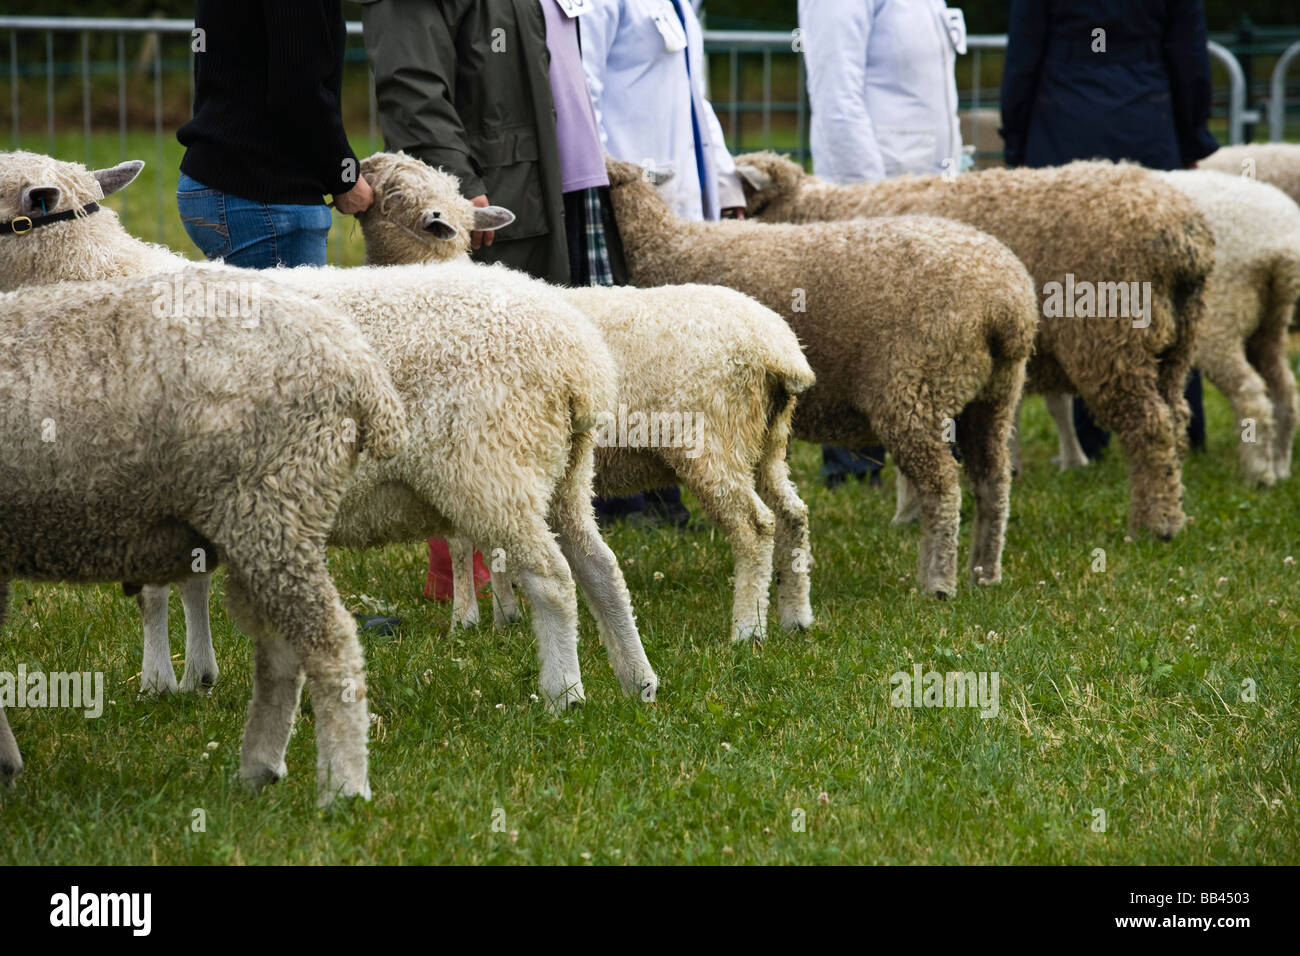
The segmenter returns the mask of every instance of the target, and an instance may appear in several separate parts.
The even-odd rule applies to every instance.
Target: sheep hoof
[[[22,764],[20,759],[16,761],[8,758],[0,758],[0,784],[7,787],[13,785],[15,778],[22,772]]]
[[[948,591],[942,589],[934,590],[934,596],[939,600],[946,600],[950,595]]]
[[[260,793],[267,785],[275,783],[287,776],[287,766],[282,762],[279,767],[240,768],[240,780],[255,793]]]
[[[195,679],[187,675],[182,680],[180,686],[180,693],[195,693],[201,696],[207,696],[214,687],[217,681],[217,673],[205,672]]]

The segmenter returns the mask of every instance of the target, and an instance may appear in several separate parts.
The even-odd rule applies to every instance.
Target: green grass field
[[[109,703],[98,720],[67,710],[9,710],[27,766],[14,788],[0,791],[0,863],[1300,863],[1296,777],[1300,762],[1300,672],[1295,635],[1300,530],[1300,477],[1271,490],[1247,491],[1235,476],[1237,432],[1222,396],[1207,388],[1211,448],[1186,466],[1188,527],[1174,542],[1125,541],[1126,468],[1118,450],[1099,466],[1061,477],[1049,461],[1056,444],[1040,399],[1026,403],[1024,468],[1014,487],[1003,584],[939,602],[915,593],[916,528],[892,529],[892,467],[884,496],[857,486],[832,494],[817,484],[817,449],[797,443],[793,471],[813,514],[815,629],[750,645],[728,644],[731,558],[722,536],[706,527],[685,533],[617,527],[608,536],[628,579],[647,651],[664,684],[654,706],[623,700],[586,611],[581,624],[587,707],[557,720],[532,700],[538,674],[528,626],[449,635],[449,609],[421,599],[426,549],[419,543],[369,553],[333,552],[334,579],[352,610],[391,613],[405,621],[397,636],[367,639],[374,801],[316,811],[311,702],[289,747],[289,778],[255,797],[236,781],[241,728],[251,686],[250,645],[212,605],[221,681],[208,698],[138,699],[141,631],[135,604],[116,588],[15,585],[3,668],[103,671]],[[894,709],[889,675],[913,668],[999,673],[999,716],[984,720],[972,709]],[[143,179],[114,200],[141,235],[154,212],[153,183]],[[358,262],[361,237],[345,235],[330,257]],[[164,236],[176,249],[190,248],[171,207]],[[97,165],[122,158],[113,136],[95,145]],[[173,595],[173,647],[183,648],[179,599]],[[175,156],[169,157],[164,188],[174,191]],[[1094,549],[1105,549],[1106,571],[1094,572]],[[971,515],[968,501],[963,514],[963,559]],[[150,159],[148,137],[130,155]]]

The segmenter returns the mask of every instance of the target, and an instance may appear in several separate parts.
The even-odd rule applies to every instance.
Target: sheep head
[[[62,161],[49,156],[23,151],[0,153],[0,221],[8,222],[19,216],[33,217],[82,208],[123,188],[135,179],[144,166],[142,161],[129,161],[104,170],[87,170],[82,164]]]
[[[514,221],[515,214],[500,206],[477,207],[462,195],[458,178],[399,151],[393,153],[379,152],[363,160],[360,170],[376,195],[371,209],[359,215],[366,247],[366,262],[381,265],[445,261],[469,256],[472,231],[499,230]]]
[[[741,180],[746,200],[746,212],[750,217],[759,216],[772,207],[792,200],[806,175],[801,166],[785,157],[769,151],[763,151],[736,157],[736,170]]]

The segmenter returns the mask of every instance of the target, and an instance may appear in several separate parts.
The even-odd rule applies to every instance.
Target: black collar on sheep
[[[84,214],[89,215],[99,210],[100,206],[96,202],[92,202],[83,207],[56,213],[33,217],[25,216],[19,216],[7,222],[0,223],[0,235],[24,235],[37,228],[59,222],[74,219]]]

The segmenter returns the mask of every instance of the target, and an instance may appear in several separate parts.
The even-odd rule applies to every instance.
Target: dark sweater
[[[180,170],[206,186],[251,200],[270,203],[319,204],[324,194],[339,194],[353,188],[359,168],[346,138],[340,114],[340,92],[346,35],[340,0],[197,0],[196,27],[204,31],[205,52],[196,52],[195,117],[180,128],[176,137],[187,148]],[[353,177],[344,179],[348,167]]]

